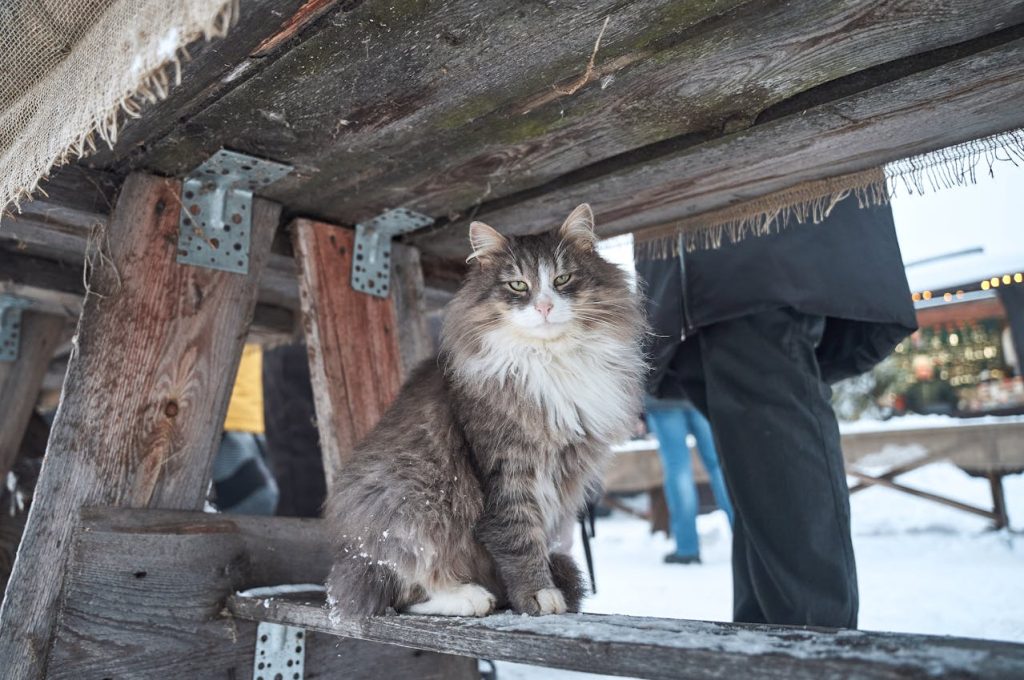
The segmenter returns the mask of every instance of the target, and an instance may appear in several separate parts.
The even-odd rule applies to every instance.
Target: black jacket
[[[672,380],[666,380],[677,352],[687,351],[683,339],[708,325],[775,308],[786,307],[827,318],[825,333],[817,352],[824,380],[832,382],[867,371],[891,352],[895,345],[918,327],[889,206],[860,209],[855,198],[848,198],[838,203],[822,224],[795,224],[767,236],[747,238],[736,243],[724,242],[720,248],[695,250],[678,257],[661,259],[637,258],[637,274],[646,289],[648,316],[654,335],[649,350],[652,366],[648,392],[661,399],[683,396]]]

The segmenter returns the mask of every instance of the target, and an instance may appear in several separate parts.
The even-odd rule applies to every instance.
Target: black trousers
[[[739,622],[848,627],[857,626],[858,594],[850,527],[849,493],[844,471],[837,421],[830,405],[831,388],[822,380],[815,352],[824,332],[825,319],[779,308],[704,327],[685,341],[672,366],[686,393],[711,422],[727,487],[734,503],[733,551],[734,619]]]

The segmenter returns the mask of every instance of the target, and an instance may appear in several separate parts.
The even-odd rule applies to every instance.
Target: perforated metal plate
[[[29,301],[8,295],[0,295],[0,361],[7,362],[12,362],[17,360],[19,354],[21,329],[22,309],[29,307]]]
[[[302,680],[304,676],[304,662],[306,642],[306,635],[304,629],[290,626],[262,622],[258,624],[253,670],[253,680]]]
[[[291,172],[292,167],[221,149],[186,177],[182,189],[182,207],[179,219],[178,262],[243,274],[248,272],[252,201],[255,192],[271,184]]]
[[[355,249],[351,280],[351,285],[356,290],[380,297],[387,297],[390,289],[390,267],[391,240],[396,236],[428,226],[434,222],[433,218],[404,208],[399,208],[382,213],[368,222],[356,224]]]

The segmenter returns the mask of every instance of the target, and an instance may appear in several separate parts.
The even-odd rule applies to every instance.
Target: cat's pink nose
[[[546,321],[553,307],[553,303],[550,299],[542,298],[535,301],[534,306],[537,311],[541,314],[545,321]]]

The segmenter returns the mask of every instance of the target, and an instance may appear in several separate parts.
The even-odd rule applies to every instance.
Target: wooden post
[[[0,658],[6,679],[37,678],[44,675],[72,536],[82,506],[98,505],[198,509],[206,496],[210,462],[221,430],[235,371],[255,305],[259,277],[267,258],[281,208],[262,199],[254,201],[249,274],[241,275],[176,264],[180,182],[136,174],[126,180],[106,234],[95,239],[92,274],[63,391],[25,533],[0,614]]]
[[[419,251],[416,247],[394,243],[392,250],[392,281],[391,290],[397,321],[403,380],[422,361],[435,353],[426,315],[425,286]]]
[[[13,362],[0,362],[0,480],[4,479],[14,463],[50,361],[61,338],[62,330],[67,322],[64,318],[25,310],[22,315],[20,351],[17,360]]]
[[[352,230],[300,218],[291,224],[294,248],[300,271],[300,294],[317,418],[328,488],[358,441],[372,429],[398,392],[401,380],[401,364],[394,303],[391,298],[380,298],[355,291],[350,284],[354,237]]]

